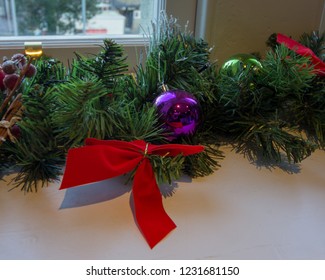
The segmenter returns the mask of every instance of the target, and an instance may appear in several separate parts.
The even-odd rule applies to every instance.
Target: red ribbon
[[[164,210],[160,191],[156,182],[154,173],[149,158],[146,156],[152,154],[163,156],[169,156],[173,157],[180,154],[185,156],[195,154],[204,150],[203,146],[196,146],[175,144],[157,145],[150,144],[140,140],[129,142],[114,140],[100,140],[89,138],[85,140],[85,146],[71,149],[68,152],[66,167],[60,189],[64,189],[72,187],[100,181],[121,175],[131,171],[137,168],[135,173],[132,190],[133,194],[135,214],[138,225],[149,245],[152,248],[168,234],[172,230],[177,226],[171,219]]]
[[[321,76],[325,76],[325,63],[316,56],[312,50],[304,46],[292,39],[284,35],[279,33],[278,35],[277,33],[277,42],[281,44],[283,44],[288,48],[292,50],[298,54],[302,56],[310,58],[310,60],[314,68],[316,74]]]

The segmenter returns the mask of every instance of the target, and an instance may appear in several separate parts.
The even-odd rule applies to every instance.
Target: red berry
[[[35,66],[31,64],[30,64],[28,69],[27,70],[25,74],[26,77],[30,78],[34,76],[36,74],[37,70]]]
[[[12,90],[14,87],[18,79],[19,79],[19,75],[15,74],[9,74],[5,76],[3,81],[6,88],[9,88],[7,89]]]
[[[22,69],[26,63],[27,62],[26,58],[23,54],[19,53],[17,53],[12,56],[11,60],[15,62],[15,64],[19,67],[17,68]]]
[[[11,59],[13,61],[17,63],[21,63],[19,64],[24,65],[26,64],[26,59],[25,55],[20,53],[17,53],[13,55]]]
[[[6,74],[12,74],[16,72],[17,68],[15,62],[11,60],[7,60],[3,62],[2,65],[3,72]]]
[[[1,69],[0,71],[0,90],[5,90],[5,86],[3,81],[5,76],[5,74]]]
[[[21,135],[21,131],[20,127],[16,124],[12,126],[10,130],[12,134],[15,138],[19,139]]]

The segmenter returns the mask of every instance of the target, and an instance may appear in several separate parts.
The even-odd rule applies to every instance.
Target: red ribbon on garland
[[[68,150],[66,167],[60,189],[64,189],[72,187],[100,181],[121,175],[136,169],[132,188],[134,203],[135,214],[138,225],[149,245],[152,248],[166,236],[171,231],[176,228],[175,224],[164,210],[162,199],[148,155],[153,154],[163,156],[169,156],[173,157],[181,154],[185,156],[194,154],[204,151],[204,146],[197,146],[176,144],[154,145],[141,140],[137,140],[129,142],[114,140],[100,140],[92,138],[88,138],[85,142],[85,146]]]
[[[284,35],[279,33],[278,35],[277,33],[277,41],[279,44],[283,44],[288,48],[292,50],[298,54],[302,56],[310,58],[310,60],[314,68],[316,74],[321,76],[325,76],[325,63],[316,56],[312,50],[306,47],[294,40]]]

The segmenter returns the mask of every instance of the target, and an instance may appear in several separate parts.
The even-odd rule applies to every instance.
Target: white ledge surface
[[[290,168],[291,174],[278,167],[269,169],[249,163],[247,159],[225,147],[226,158],[220,162],[222,167],[212,175],[204,178],[196,179],[191,182],[185,179],[180,182],[173,196],[163,200],[166,211],[178,226],[151,251],[136,225],[130,207],[130,195],[129,188],[123,184],[125,178],[116,178],[103,182],[62,191],[58,190],[59,184],[53,184],[34,193],[25,194],[16,189],[8,192],[9,188],[2,180],[0,184],[0,259],[7,259],[196,259],[325,259],[325,151],[317,151],[299,165]]]

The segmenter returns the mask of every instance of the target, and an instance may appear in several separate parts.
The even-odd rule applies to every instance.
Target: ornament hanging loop
[[[158,56],[158,73],[157,71],[158,77],[158,90],[161,92],[165,92],[169,91],[169,89],[167,85],[164,80],[161,76],[162,76],[161,69],[161,51],[159,51]]]
[[[159,90],[162,92],[168,92],[169,90],[169,88],[167,84],[163,83],[161,83],[160,87],[159,85]]]

